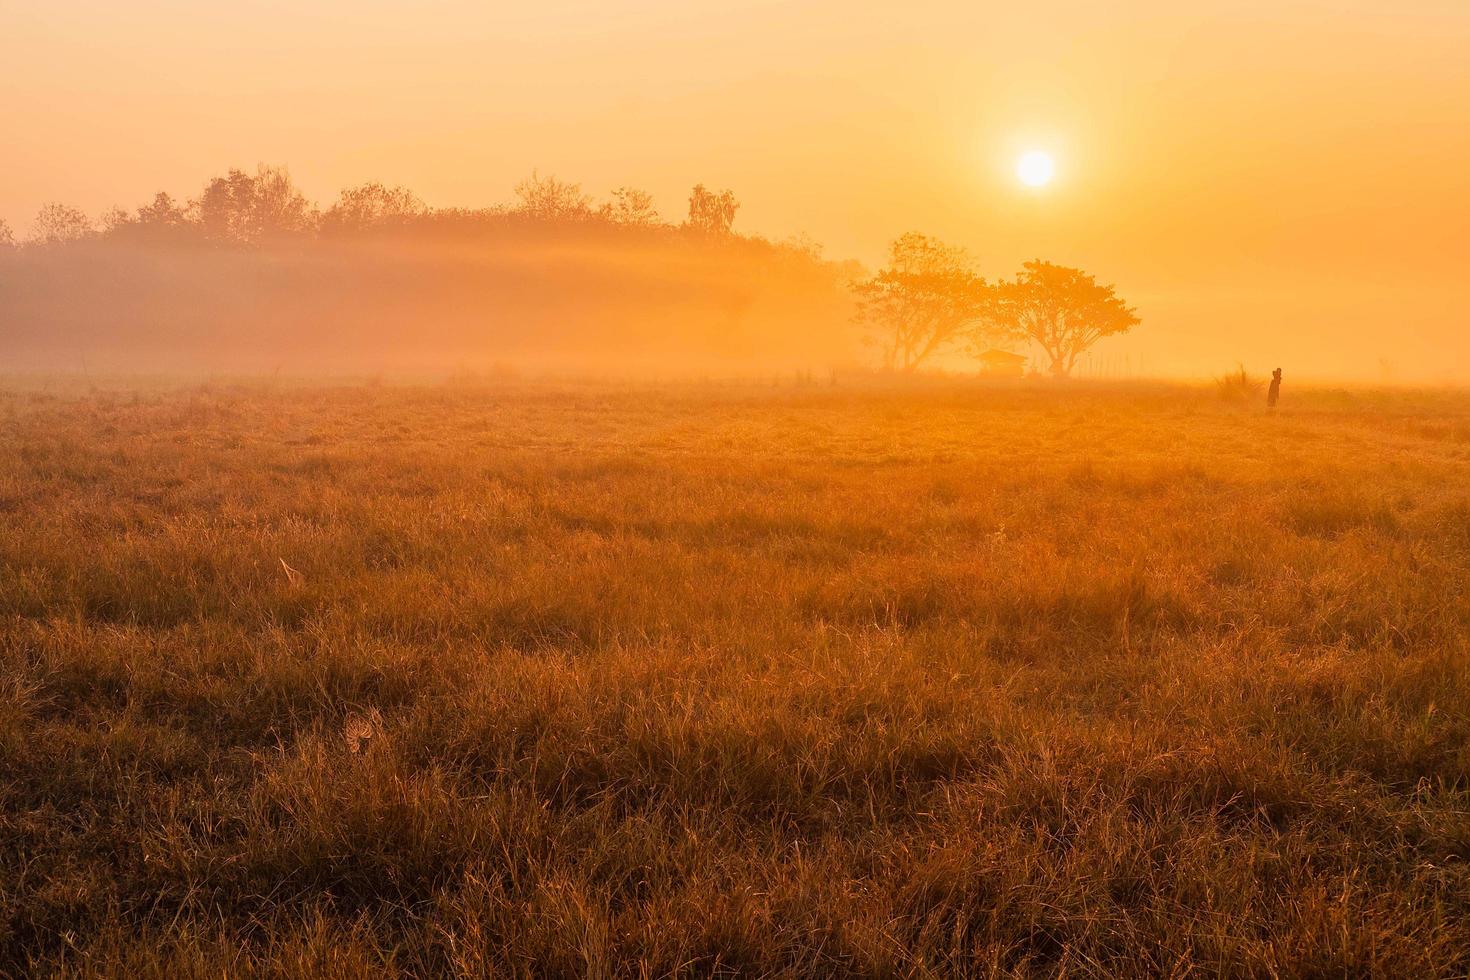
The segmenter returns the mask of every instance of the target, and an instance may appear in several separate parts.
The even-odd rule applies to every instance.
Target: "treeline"
[[[325,209],[307,199],[284,168],[261,165],[253,174],[237,169],[208,181],[198,196],[182,201],[165,192],[157,193],[151,202],[133,210],[114,207],[96,221],[77,208],[58,203],[45,204],[35,216],[28,235],[19,238],[7,222],[0,218],[0,246],[49,248],[98,241],[238,247],[296,241],[313,237],[332,238],[403,232],[458,235],[504,231],[609,231],[680,235],[706,242],[716,239],[764,240],[734,235],[733,226],[739,205],[732,191],[713,191],[698,183],[690,193],[687,216],[680,222],[667,222],[658,212],[649,193],[631,186],[614,189],[606,201],[596,202],[580,185],[535,173],[514,187],[514,202],[474,209],[429,207],[410,189],[373,182],[345,190]],[[811,255],[818,251],[812,242],[799,239],[777,246]]]
[[[409,189],[372,183],[342,191],[326,208],[309,200],[283,168],[261,166],[254,173],[233,169],[184,200],[162,192],[140,208],[112,210],[97,220],[61,203],[43,206],[23,238],[0,226],[0,367],[63,367],[86,363],[132,370],[301,368],[434,369],[506,362],[596,370],[742,370],[838,364],[861,356],[851,328],[855,264],[827,262],[809,240],[774,242],[733,229],[739,205],[732,192],[694,186],[680,221],[665,220],[644,190],[621,187],[599,202],[576,184],[535,173],[515,187],[513,202],[482,208],[431,208]]]
[[[1039,352],[1029,370],[1064,378],[1098,341],[1130,330],[1140,319],[1113,291],[1083,271],[1040,261],[1026,263],[1013,280],[986,280],[967,251],[913,232],[894,240],[885,266],[870,276],[855,263],[827,262],[809,239],[775,243],[733,230],[739,204],[732,192],[695,185],[679,223],[661,218],[647,192],[623,186],[597,202],[578,185],[535,173],[516,186],[513,203],[478,209],[432,209],[408,189],[372,183],[345,190],[325,209],[309,201],[282,168],[264,167],[213,178],[195,197],[180,202],[165,192],[134,210],[113,209],[98,223],[64,204],[45,205],[19,246],[7,226],[0,233],[0,366],[62,367],[87,362],[133,369],[438,369],[510,362],[588,371],[728,372],[870,363],[909,373],[964,354],[1017,369],[1017,348]]]

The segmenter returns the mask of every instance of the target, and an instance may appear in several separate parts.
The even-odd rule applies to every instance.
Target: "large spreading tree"
[[[1099,284],[1093,276],[1079,270],[1041,261],[1027,262],[1015,280],[998,282],[992,289],[986,317],[992,328],[1017,339],[1035,342],[1050,360],[1049,370],[1054,377],[1069,377],[1078,359],[1100,339],[1125,332],[1140,322],[1136,312],[1117,296],[1112,286]]]
[[[286,236],[307,234],[315,229],[317,220],[316,210],[295,185],[285,168],[260,165],[254,175],[233,168],[226,176],[212,179],[191,207],[200,228],[207,238],[223,244],[255,244]]]
[[[985,324],[989,287],[975,272],[973,260],[965,250],[918,233],[907,233],[891,244],[888,264],[874,276],[857,284],[859,318],[870,328],[869,340],[882,350],[885,369],[912,372],[931,357],[966,340]]]

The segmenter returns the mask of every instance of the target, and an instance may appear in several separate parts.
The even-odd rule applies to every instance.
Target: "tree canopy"
[[[988,291],[985,281],[975,273],[973,260],[964,249],[950,246],[934,238],[911,231],[891,243],[887,265],[875,275],[857,284],[859,318],[870,327],[869,341],[880,347],[886,369],[912,372],[932,356],[963,341],[979,328],[987,307]]]
[[[869,327],[869,341],[880,348],[886,369],[911,372],[937,355],[959,349],[978,356],[990,347],[1007,347],[1034,342],[1043,350],[1053,376],[1069,377],[1079,356],[1104,337],[1125,332],[1141,321],[1112,290],[1080,270],[1040,261],[1027,262],[1014,280],[989,283],[978,275],[967,251],[913,231],[892,242],[886,266],[872,276],[855,284],[859,319]]]
[[[33,231],[32,241],[39,245],[48,246],[62,245],[86,239],[95,233],[95,228],[90,218],[80,210],[58,203],[43,205],[38,213]]]
[[[1055,377],[1070,377],[1079,357],[1103,337],[1124,333],[1140,322],[1134,310],[1115,294],[1114,287],[1098,283],[1093,276],[1077,269],[1038,260],[1025,263],[1014,280],[997,283],[993,289],[988,317],[993,327],[1004,334],[1036,343],[1050,360],[1049,371]]]
[[[728,189],[718,193],[707,189],[703,184],[697,184],[692,190],[689,202],[688,226],[697,232],[709,235],[729,235],[739,206],[732,191]]]
[[[600,214],[619,225],[642,227],[653,227],[659,224],[661,219],[653,203],[652,195],[646,191],[629,187],[621,187],[612,191],[612,200],[602,206]]]
[[[582,191],[581,185],[560,180],[554,176],[542,176],[534,170],[531,176],[516,186],[515,193],[519,201],[519,212],[534,219],[544,221],[565,221],[582,219],[591,215],[591,198]]]
[[[316,224],[315,209],[297,188],[285,168],[261,165],[253,176],[237,169],[210,181],[192,207],[206,238],[222,243],[253,243],[310,231]]]
[[[402,187],[388,187],[380,183],[373,182],[341,191],[337,202],[321,216],[321,230],[328,234],[346,234],[361,233],[377,227],[406,222],[426,213],[428,208],[412,191]]]

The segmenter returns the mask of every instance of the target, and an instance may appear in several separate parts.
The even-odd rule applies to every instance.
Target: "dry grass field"
[[[0,974],[130,977],[305,976],[1466,976],[1470,955],[1470,394],[1289,391],[1276,415],[1199,389],[1159,386],[664,387],[562,384],[79,388],[15,381],[0,387]]]

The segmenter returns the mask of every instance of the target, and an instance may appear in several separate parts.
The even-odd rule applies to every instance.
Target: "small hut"
[[[1019,379],[1023,377],[1027,360],[1026,356],[996,348],[992,348],[979,355],[980,375],[987,378]]]

